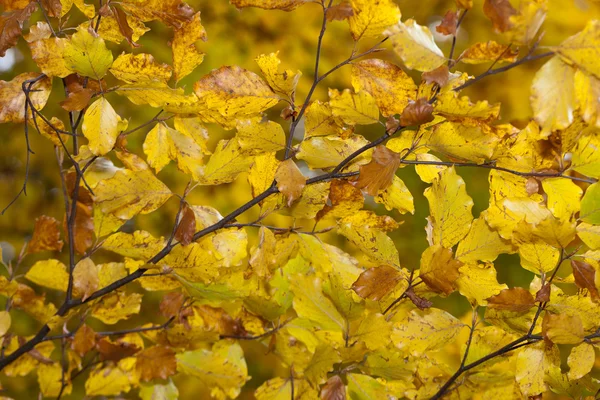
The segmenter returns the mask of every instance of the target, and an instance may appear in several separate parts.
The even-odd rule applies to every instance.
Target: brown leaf
[[[436,31],[444,35],[455,35],[457,26],[458,18],[458,12],[449,10],[446,13],[440,24],[436,27]]]
[[[42,6],[50,17],[61,17],[62,5],[60,0],[41,0],[41,4]]]
[[[60,231],[58,227],[58,221],[54,218],[44,215],[37,218],[35,224],[34,230],[32,238],[27,247],[27,253],[31,254],[46,250],[55,251],[61,251],[63,246],[63,242],[60,238]]]
[[[121,33],[132,47],[139,47],[139,45],[133,41],[132,34],[133,36],[133,29],[129,25],[125,12],[119,7],[111,5],[110,9],[111,8],[113,12],[113,15],[116,21],[118,26]]]
[[[346,393],[345,386],[342,380],[339,375],[335,375],[330,378],[326,382],[321,389],[320,396],[320,400],[346,400]]]
[[[595,284],[595,276],[596,272],[594,268],[589,264],[583,261],[571,260],[571,267],[572,265],[574,279],[577,286],[582,289],[587,289],[591,296],[594,301],[598,301],[600,298],[598,290]]]
[[[143,350],[137,354],[136,365],[136,369],[143,381],[149,381],[155,379],[165,379],[175,374],[177,369],[177,364],[174,351],[170,348],[158,345]]]
[[[535,302],[545,302],[549,301],[550,297],[551,289],[551,284],[545,283],[540,290],[536,293]]]
[[[399,120],[394,117],[395,116],[391,115],[387,118],[386,123],[386,132],[388,135],[392,135],[400,126],[400,124]]]
[[[415,101],[410,101],[403,111],[400,118],[400,125],[405,126],[420,125],[429,122],[433,121],[433,106],[424,98],[420,98]]]
[[[288,207],[297,199],[301,196],[306,183],[306,179],[302,174],[295,163],[292,159],[288,159],[282,162],[281,162],[277,169],[275,176],[275,180],[277,181],[277,187],[282,194],[287,198],[287,205]]]
[[[82,110],[87,107],[91,99],[95,92],[91,89],[82,87],[80,90],[74,91],[69,92],[68,97],[64,100],[59,103],[61,107],[67,111],[78,111]]]
[[[183,215],[178,225],[175,233],[175,237],[183,246],[187,246],[193,241],[193,237],[196,229],[196,223],[195,214],[192,208],[186,204],[184,208]]]
[[[516,288],[504,289],[498,294],[487,299],[489,308],[519,312],[525,312],[535,305],[535,300],[529,291],[523,288],[515,287]]]
[[[358,180],[354,183],[356,188],[365,189],[368,194],[372,196],[376,196],[380,190],[384,190],[392,184],[396,171],[400,164],[400,154],[388,149],[385,145],[380,145],[374,148],[372,159],[368,164],[360,166],[360,172]]]
[[[135,345],[131,343],[117,340],[116,343],[111,342],[108,338],[103,338],[96,342],[96,348],[100,355],[100,358],[104,361],[117,361],[131,356],[138,352],[141,349]]]
[[[345,20],[354,15],[353,9],[350,3],[346,1],[342,2],[327,9],[327,21],[331,21],[338,20],[338,21]]]
[[[357,295],[363,298],[377,301],[381,299],[391,291],[402,278],[402,274],[396,269],[387,265],[383,265],[378,267],[374,267],[362,272],[358,279],[353,284],[351,289],[355,291]]]
[[[81,300],[84,301],[99,288],[99,276],[98,269],[92,260],[88,257],[78,262],[73,272],[73,285],[76,295],[82,296]]]
[[[94,226],[91,205],[87,205],[83,202],[79,201],[77,203],[77,212],[75,217],[74,230],[74,245],[76,253],[81,254],[85,254],[88,249],[92,246],[94,235]]]
[[[447,295],[451,293],[455,290],[455,283],[459,276],[459,269],[463,264],[461,261],[455,260],[451,249],[439,247],[433,254],[430,262],[421,266],[419,277],[424,281],[429,288],[438,293],[443,293]]]
[[[485,0],[483,8],[485,14],[492,22],[495,30],[499,32],[504,32],[510,29],[511,27],[510,17],[517,13],[508,0]]]
[[[19,38],[21,36],[23,24],[37,8],[36,2],[31,1],[24,9],[16,11],[0,16],[0,57],[4,57],[8,49],[16,45]]]
[[[196,311],[204,321],[206,330],[217,332],[222,335],[226,335],[245,336],[247,333],[241,321],[233,318],[224,310],[220,308],[216,308],[205,305],[195,307]]]
[[[526,186],[526,190],[529,195],[532,195],[539,192],[539,183],[537,179],[533,177],[531,177],[527,179],[525,186]]]
[[[429,300],[419,296],[415,293],[413,287],[411,286],[405,291],[406,295],[416,307],[422,310],[429,308],[434,304]]]
[[[182,307],[185,298],[183,293],[179,292],[171,292],[166,294],[165,294],[159,306],[161,314],[167,318],[172,318],[177,316]]]
[[[71,348],[78,354],[82,357],[90,351],[96,346],[96,334],[93,329],[85,324],[78,329],[73,338],[73,342],[71,344]]]
[[[441,87],[445,86],[448,82],[450,73],[447,65],[443,63],[443,65],[433,70],[428,72],[424,72],[422,75],[422,79],[428,84],[435,82]]]

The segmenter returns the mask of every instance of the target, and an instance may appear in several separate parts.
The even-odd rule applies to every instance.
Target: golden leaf
[[[352,288],[360,297],[376,301],[380,300],[390,292],[404,276],[400,271],[393,267],[386,265],[381,265],[381,266],[371,268],[363,272],[357,280],[352,284]]]
[[[301,196],[306,183],[306,179],[292,159],[287,159],[279,164],[274,177],[277,182],[277,187],[282,194],[287,198],[287,206],[289,207]]]
[[[0,81],[0,123],[13,122],[19,123],[25,121],[25,109],[26,97],[23,91],[23,83],[29,88],[27,81],[32,81],[38,78],[40,74],[33,72],[20,74],[10,81]],[[47,77],[43,77],[31,86],[31,91],[29,95],[31,101],[31,105],[38,110],[44,108],[51,92],[51,78]],[[32,119],[32,112],[28,108],[28,118]]]
[[[341,93],[335,89],[329,89],[330,104],[333,116],[340,118],[346,123],[350,125],[360,124],[365,125],[373,124],[379,122],[379,111],[374,99],[368,92],[364,91],[352,93],[348,88]]]
[[[298,70],[297,71],[287,70],[279,73],[279,65],[281,61],[278,59],[278,53],[271,53],[267,55],[263,54],[257,57],[255,60],[261,70],[264,77],[269,85],[275,92],[280,93],[291,98],[295,92],[298,81],[302,74],[302,72]]]
[[[140,378],[145,382],[156,379],[166,379],[170,376],[176,374],[177,365],[177,361],[175,357],[175,353],[172,349],[158,345],[143,350],[136,354],[136,369],[140,375]]]
[[[112,150],[116,142],[118,135],[127,128],[128,122],[120,118],[111,105],[104,97],[101,97],[90,105],[86,111],[83,119],[82,130],[84,135],[89,141],[89,149],[96,155],[103,155]]]
[[[35,253],[46,250],[55,251],[61,251],[64,243],[60,239],[60,233],[57,220],[51,217],[46,216],[36,217],[36,221],[32,238],[27,247],[27,253]]]
[[[390,37],[394,50],[402,59],[407,68],[414,69],[424,72],[431,71],[439,67],[446,62],[446,58],[435,42],[433,36],[428,28],[417,24],[412,18],[404,22],[400,22],[386,30],[385,34]]]
[[[197,49],[195,43],[201,40],[206,42],[207,38],[206,31],[201,23],[200,12],[198,12],[188,21],[184,22],[180,28],[175,30],[174,37],[171,45],[173,54],[174,75],[177,82],[193,72],[195,68],[203,62],[204,54]]]
[[[110,50],[107,49],[103,39],[99,37],[96,33],[81,26],[65,45],[63,56],[66,66],[72,71],[97,80],[103,78],[113,62],[113,56]]]
[[[367,0],[351,0],[353,15],[348,20],[350,27],[350,31],[355,41],[359,40],[366,37],[372,37],[380,35],[388,26],[395,24],[400,20],[401,14],[397,5],[390,0],[383,0],[374,2]]]

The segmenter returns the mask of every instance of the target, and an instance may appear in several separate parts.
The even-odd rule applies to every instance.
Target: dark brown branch
[[[457,33],[460,26],[462,22],[468,11],[468,9],[465,9],[459,18],[456,24],[455,32],[453,35],[451,47],[448,58],[448,62],[447,64],[448,68],[452,67],[454,63],[453,57],[455,49],[457,37]]]

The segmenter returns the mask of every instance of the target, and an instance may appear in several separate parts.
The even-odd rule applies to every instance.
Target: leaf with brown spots
[[[358,180],[355,183],[355,187],[365,190],[370,196],[376,196],[380,190],[383,190],[391,186],[396,172],[400,164],[400,154],[393,151],[382,145],[378,145],[374,150],[371,162],[365,165],[360,166],[360,172]]]
[[[177,362],[175,356],[175,352],[170,348],[158,345],[143,350],[136,355],[136,369],[143,381],[149,381],[155,379],[165,379],[175,374],[177,369]]]
[[[498,294],[487,299],[489,308],[519,312],[525,312],[535,305],[535,301],[532,295],[528,290],[518,287],[514,287],[516,288],[504,289]]]
[[[403,277],[402,273],[395,268],[387,265],[383,265],[378,267],[374,267],[362,272],[358,279],[352,284],[352,288],[359,297],[376,301],[380,300],[393,290],[396,285]]]
[[[27,247],[27,253],[31,254],[46,250],[55,251],[61,251],[63,246],[63,242],[60,238],[60,234],[58,221],[54,218],[44,215],[37,218],[36,221],[32,238]]]
[[[425,123],[433,121],[433,106],[424,98],[420,98],[415,101],[410,101],[402,113],[400,119],[400,124],[403,126],[409,126],[425,124]]]

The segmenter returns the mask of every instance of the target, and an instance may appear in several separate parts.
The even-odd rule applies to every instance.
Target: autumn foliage
[[[162,0],[4,0],[0,24],[0,56],[21,48],[29,65],[0,82],[0,122],[16,129],[9,142],[21,142],[19,180],[12,179],[2,218],[10,218],[31,195],[30,188],[37,175],[32,141],[49,150],[42,169],[55,176],[52,186],[60,207],[24,218],[29,236],[7,232],[0,278],[0,367],[4,398],[24,399],[22,390],[49,398],[233,399],[282,400],[450,399],[597,398],[600,391],[596,352],[600,340],[600,21],[578,19],[579,31],[543,43],[546,15],[579,6],[543,0],[460,0],[444,2],[436,22],[407,18],[394,0],[232,0],[225,2]],[[230,49],[213,47],[215,58],[202,50],[212,33],[203,26],[206,13],[231,32],[248,27],[227,25],[231,15],[262,15],[273,24],[296,13],[318,19],[320,27],[283,38],[288,49],[296,42],[310,43],[310,61],[268,42],[268,52],[247,47],[253,66],[213,65]],[[527,119],[509,120],[486,94],[511,93],[511,86],[527,87]],[[536,71],[531,81],[497,83],[502,75],[534,64]],[[480,18],[487,35],[484,41],[469,32],[468,18]],[[330,29],[345,37],[336,50],[325,44]],[[143,39],[156,31],[165,48]],[[416,262],[410,257],[412,243],[421,243]],[[50,193],[41,193],[38,200],[52,202]],[[519,280],[499,279],[501,274],[519,276]],[[479,182],[468,171],[481,171]]]

